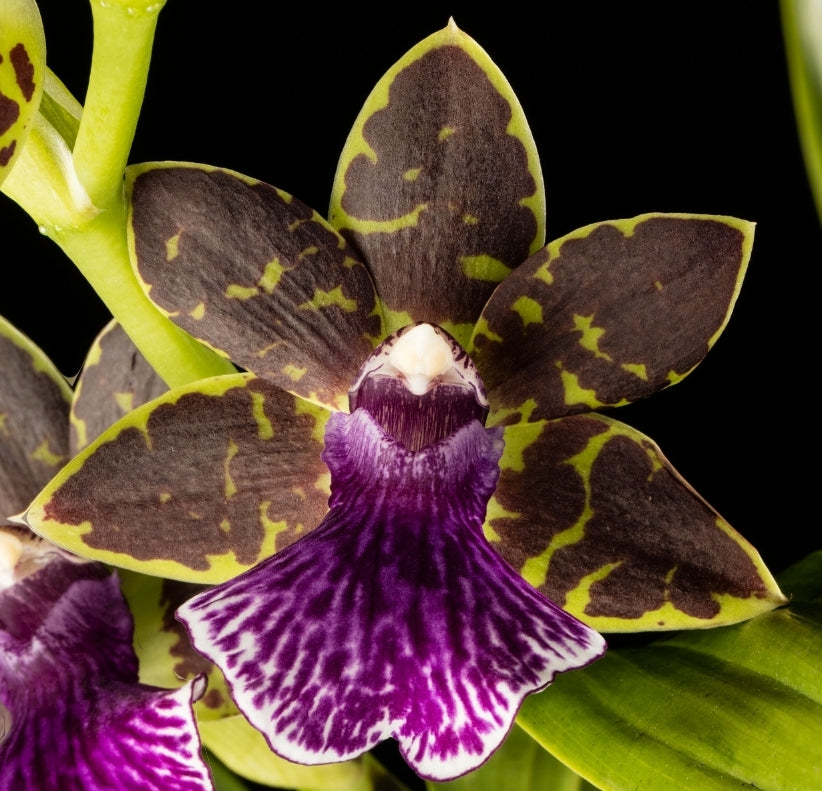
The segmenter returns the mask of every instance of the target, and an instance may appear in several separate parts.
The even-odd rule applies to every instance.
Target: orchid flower
[[[177,325],[244,370],[174,388],[122,418],[70,462],[31,503],[24,518],[35,532],[78,555],[165,577],[214,585],[177,610],[196,648],[222,669],[238,707],[278,754],[304,764],[344,760],[392,736],[420,776],[448,780],[478,767],[505,737],[525,696],[545,688],[557,673],[584,666],[603,654],[602,632],[710,627],[742,621],[786,602],[756,551],[682,479],[650,439],[611,416],[611,410],[678,382],[695,368],[726,326],[751,252],[753,224],[730,216],[652,214],[590,225],[545,245],[544,194],[537,153],[522,109],[503,75],[481,48],[452,22],[401,57],[369,96],[343,150],[332,193],[329,221],[288,193],[232,171],[183,162],[150,163],[127,168],[129,251],[146,295]]]
[[[206,682],[202,673],[175,689],[163,689],[138,683],[137,659],[132,646],[133,620],[120,590],[118,577],[102,564],[73,556],[5,519],[21,510],[68,456],[70,392],[66,382],[40,350],[4,320],[0,319],[0,353],[5,365],[0,391],[0,610],[0,788],[81,790],[125,788],[190,791],[212,789],[211,776],[201,756],[192,703],[203,696]]]

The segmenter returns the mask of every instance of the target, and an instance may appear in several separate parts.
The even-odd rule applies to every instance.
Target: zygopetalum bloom
[[[596,409],[628,403],[683,379],[701,360],[726,325],[750,255],[753,225],[731,217],[661,213],[589,225],[545,246],[544,191],[533,139],[513,91],[483,50],[452,23],[413,48],[383,77],[367,101],[343,150],[334,185],[329,223],[289,194],[235,172],[187,163],[147,163],[128,170],[130,241],[136,271],[156,305],[187,331],[227,356],[246,371],[178,388],[127,415],[64,468],[31,505],[26,518],[33,529],[77,553],[153,574],[218,584],[178,610],[196,647],[222,669],[240,710],[264,733],[274,751],[299,762],[324,762],[352,756],[393,735],[413,768],[426,777],[445,780],[478,766],[504,737],[525,694],[544,688],[556,673],[593,661],[605,647],[596,632],[705,627],[740,621],[785,601],[755,550],[680,477],[649,438]]]
[[[206,691],[202,675],[176,689],[161,689],[138,683],[137,659],[132,646],[133,621],[119,588],[117,576],[100,563],[79,558],[6,521],[20,511],[68,457],[70,393],[65,381],[38,348],[0,318],[0,354],[4,373],[0,386],[0,790],[64,791],[127,788],[203,791],[214,788],[202,757],[191,704]]]

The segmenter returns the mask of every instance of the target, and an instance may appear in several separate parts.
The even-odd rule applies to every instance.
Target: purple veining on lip
[[[331,509],[319,527],[303,539],[234,580],[200,594],[178,610],[196,648],[221,668],[243,713],[265,735],[275,753],[296,762],[319,763],[350,759],[389,737],[396,738],[407,761],[423,777],[445,781],[478,767],[503,740],[525,695],[548,686],[556,673],[586,665],[604,653],[604,640],[530,587],[494,552],[481,533],[484,514],[499,475],[498,460],[502,450],[501,429],[486,429],[474,420],[446,439],[413,453],[385,433],[365,409],[350,414],[337,413],[328,421],[324,458],[332,473]]]
[[[89,791],[136,787],[150,791],[211,791],[214,786],[201,756],[192,703],[204,693],[205,681],[201,676],[175,690],[159,689],[138,683],[137,662],[131,644],[133,624],[119,589],[117,578],[101,564],[74,560],[56,550],[43,555],[40,566],[0,593],[0,791],[25,788],[31,791]]]

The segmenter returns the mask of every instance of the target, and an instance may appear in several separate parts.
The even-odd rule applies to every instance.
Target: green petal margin
[[[79,454],[40,493],[24,517],[34,532],[79,555],[149,574],[192,582],[217,583],[237,575],[315,527],[326,511],[330,476],[320,457],[328,411],[292,395],[249,373],[210,378],[175,390],[129,413]]]
[[[728,322],[751,254],[754,224],[735,218],[703,215],[647,214],[630,219],[593,224],[573,232],[546,246],[521,266],[499,286],[484,309],[469,349],[486,385],[492,409],[492,420],[508,419],[512,411],[525,419],[553,418],[561,415],[632,402],[681,380],[703,359]]]
[[[30,130],[42,96],[46,67],[46,42],[41,18],[36,0],[1,0],[0,5],[0,185],[4,180],[20,153]]]
[[[603,659],[585,669],[559,677],[547,691],[526,699],[517,721],[547,749],[601,789],[608,791],[741,791],[807,791],[822,788],[822,679],[818,663],[822,652],[822,553],[816,552],[780,577],[780,585],[793,597],[790,605],[744,623],[714,630],[686,632],[639,647],[611,648]]]
[[[130,197],[129,246],[136,271],[152,301],[179,326],[246,369],[306,399],[337,409],[347,409],[347,391],[360,367],[382,335],[382,324],[370,275],[340,235],[309,207],[276,188],[230,171],[183,163],[152,163],[127,169],[127,189]]]
[[[256,782],[280,788],[293,788],[302,791],[407,791],[406,786],[397,780],[368,753],[359,758],[337,763],[311,766],[292,763],[281,758],[271,751],[261,733],[252,727],[244,717],[238,715],[218,720],[200,721],[200,732],[204,745],[236,773]]]
[[[506,427],[500,480],[487,512],[486,533],[495,548],[524,578],[570,612],[600,632],[628,632],[711,627],[740,621],[770,610],[786,601],[755,549],[737,533],[682,479],[650,439],[625,424],[600,415],[588,414]]]
[[[40,349],[6,320],[0,316],[0,359],[3,365],[0,380],[0,524],[20,513],[68,459],[70,389],[65,379]]]
[[[71,412],[71,454],[75,455],[108,428],[134,408],[150,401],[166,392],[168,388],[164,381],[148,363],[119,324],[113,319],[94,340],[76,384]]]
[[[545,198],[537,151],[521,106],[504,76],[477,43],[457,28],[452,19],[448,26],[419,43],[391,68],[369,96],[342,151],[331,199],[330,222],[360,249],[375,278],[391,332],[413,321],[422,320],[442,325],[464,345],[478,314],[497,283],[544,243]]]

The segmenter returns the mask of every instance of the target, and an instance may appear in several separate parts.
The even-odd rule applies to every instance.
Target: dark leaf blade
[[[533,585],[588,625],[602,632],[628,632],[711,627],[740,621],[774,608],[787,601],[755,549],[686,483],[648,437],[622,423],[600,415],[589,414],[506,427],[500,480],[486,516],[486,531],[498,552]]]
[[[71,409],[71,427],[70,432],[71,452],[74,456],[104,431],[132,409],[158,397],[168,390],[167,385],[148,363],[118,323],[113,319],[95,339],[85,361],[74,391]]]
[[[632,402],[681,380],[702,360],[727,324],[742,282],[752,248],[753,224],[736,218],[703,215],[649,214],[626,220],[599,223],[577,230],[545,247],[507,277],[487,303],[472,339],[472,355],[486,385],[493,410],[500,418],[512,412],[524,419],[548,419],[572,413]]]
[[[3,368],[0,384],[0,524],[22,511],[67,460],[69,455],[69,410],[71,391],[65,379],[41,350],[6,320],[0,316],[0,358]]]
[[[35,532],[76,554],[142,572],[191,582],[214,583],[233,577],[315,527],[327,510],[328,472],[320,457],[328,411],[294,396],[248,373],[208,379],[173,391],[129,413],[70,462],[37,497],[24,517]]]
[[[127,183],[130,198],[129,241],[134,266],[151,300],[179,326],[246,369],[302,397],[333,408],[346,408],[347,387],[383,332],[371,276],[343,240],[315,211],[278,189],[230,171],[184,163],[152,163],[128,168]]]
[[[822,787],[822,692],[818,661],[822,648],[822,553],[817,552],[802,561],[801,575],[812,582],[799,588],[790,605],[743,623],[708,631],[690,631],[637,648],[612,648],[603,659],[585,670],[559,678],[550,690],[524,702],[518,723],[547,749],[600,788],[619,791],[647,788],[656,791],[679,791],[687,777],[687,787],[708,791],[736,791],[741,788],[781,791]],[[790,573],[779,578],[783,588],[791,593]]]
[[[448,27],[417,44],[381,79],[363,107],[340,157],[331,203],[330,222],[358,247],[375,277],[380,298],[385,305],[389,333],[415,320],[442,325],[463,344],[493,288],[508,272],[541,246],[544,238],[544,191],[536,149],[522,109],[508,82],[485,52],[451,21]]]

